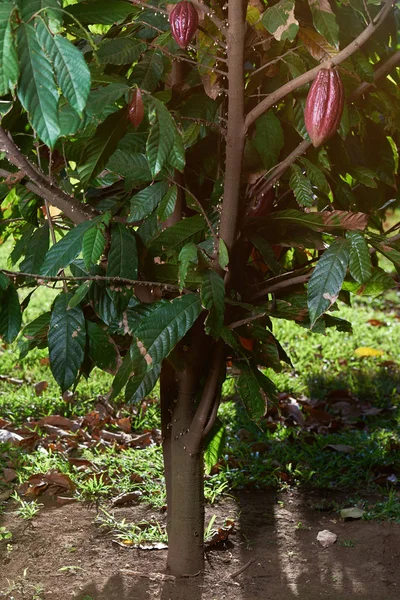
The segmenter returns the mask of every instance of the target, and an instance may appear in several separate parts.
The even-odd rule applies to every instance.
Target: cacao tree
[[[395,284],[378,262],[381,255],[400,268],[399,224],[387,229],[384,224],[387,209],[398,205],[398,149],[400,141],[399,12],[391,0],[249,0],[195,0],[172,5],[158,0],[3,0],[0,5],[0,146],[1,240],[14,239],[8,270],[0,271],[0,334],[7,345],[18,339],[19,356],[48,346],[51,370],[62,391],[75,387],[97,367],[115,375],[108,400],[124,394],[127,402],[139,402],[159,382],[168,515],[168,569],[177,574],[193,574],[203,569],[203,453],[205,442],[216,452],[222,434],[217,418],[222,384],[227,376],[235,378],[237,392],[252,418],[261,420],[278,393],[264,369],[280,370],[290,359],[273,335],[273,319],[289,319],[320,334],[330,327],[348,331],[351,325],[334,314],[339,301],[350,302],[350,294],[378,294]],[[22,326],[23,313],[39,286],[52,284],[60,291],[50,310]]]

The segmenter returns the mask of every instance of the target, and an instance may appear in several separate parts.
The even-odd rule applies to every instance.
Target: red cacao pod
[[[343,111],[344,101],[344,91],[342,82],[337,71],[333,69],[320,69],[315,79],[310,88],[307,98],[305,112],[305,125],[314,147],[320,146],[336,132],[339,126]]]
[[[187,47],[196,33],[198,26],[198,14],[195,7],[189,2],[183,0],[176,5],[171,12],[169,18],[172,34],[172,35],[179,46],[183,49],[187,48]]]
[[[137,128],[141,123],[144,117],[144,108],[141,91],[137,87],[133,92],[131,101],[128,108],[128,115],[131,122],[134,128]]]

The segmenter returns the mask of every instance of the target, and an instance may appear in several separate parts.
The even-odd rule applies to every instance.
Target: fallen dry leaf
[[[43,393],[48,387],[48,382],[44,380],[33,385],[36,396],[41,396]]]
[[[375,357],[382,356],[384,355],[384,351],[376,349],[369,347],[360,347],[356,349],[355,348],[354,353],[355,355],[361,358],[364,357]]]
[[[8,483],[9,483],[15,480],[17,476],[17,474],[15,470],[11,468],[4,468],[3,471],[3,477],[5,482]]]
[[[329,444],[323,447],[323,449],[328,449],[333,450],[340,453],[351,453],[355,451],[355,450],[352,446],[344,444]]]

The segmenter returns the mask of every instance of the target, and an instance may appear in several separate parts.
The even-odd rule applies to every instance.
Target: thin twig
[[[253,562],[255,562],[255,558],[251,558],[247,563],[237,570],[230,575],[231,578],[233,578],[239,575],[245,571],[246,569],[250,567]]]
[[[96,275],[76,276],[78,277],[70,276],[48,276],[32,273],[13,271],[5,269],[0,269],[0,272],[10,277],[30,277],[40,281],[73,281],[95,281],[107,283],[111,285],[117,284],[129,286],[134,286],[138,285],[141,286],[160,287],[170,291],[180,291],[179,286],[158,282],[135,280],[119,277],[111,277]]]

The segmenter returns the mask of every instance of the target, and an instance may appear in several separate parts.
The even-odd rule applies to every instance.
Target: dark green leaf
[[[137,84],[141,89],[150,92],[154,92],[156,89],[163,72],[163,62],[161,52],[153,50],[146,53],[141,60],[133,69],[130,82],[133,84]]]
[[[31,125],[43,142],[53,149],[60,133],[58,114],[58,105],[59,95],[51,63],[43,51],[37,39],[35,29],[29,24],[21,23],[18,29],[18,50],[21,75],[18,87],[18,96],[21,103],[27,112]]]
[[[157,211],[157,216],[160,222],[164,222],[173,214],[175,207],[177,199],[178,190],[176,185],[172,185],[168,190],[163,198],[159,204]]]
[[[139,40],[125,37],[119,37],[121,38],[109,39],[104,40],[100,46],[97,54],[100,64],[105,64],[122,65],[137,62],[141,54],[147,49],[147,45]]]
[[[155,367],[149,371],[140,373],[129,380],[126,387],[125,398],[126,402],[130,403],[134,403],[142,401],[147,396],[150,394],[157,382],[161,371],[161,364],[153,366]]]
[[[78,171],[82,184],[85,185],[99,173],[102,171],[110,157],[115,151],[118,143],[126,131],[127,123],[127,117],[125,108],[108,117],[97,129],[95,135],[89,139],[82,153],[82,159],[78,167]]]
[[[347,232],[346,236],[350,241],[350,259],[349,266],[351,275],[358,283],[362,284],[367,282],[371,276],[372,272],[372,268],[371,259],[368,246],[362,234],[355,232]]]
[[[68,310],[68,304],[72,294],[60,294],[56,299],[53,307],[50,324],[48,339],[50,366],[54,377],[61,388],[63,392],[73,385],[84,358],[84,352],[86,341],[86,334],[85,321],[82,309],[78,306]]]
[[[14,4],[0,4],[0,97],[6,95],[10,91],[12,92],[17,82],[19,74],[19,68],[17,54],[13,37],[12,32],[10,19],[14,8]]]
[[[294,164],[291,167],[291,173],[289,183],[290,187],[293,191],[297,201],[300,206],[309,207],[313,206],[314,198],[314,194],[312,188],[311,182],[303,175],[302,171],[298,165]]]
[[[95,227],[92,227],[84,232],[82,244],[82,255],[86,268],[88,269],[98,261],[104,252],[105,242],[105,238],[104,231],[105,227],[103,223],[102,223]]]
[[[60,35],[52,35],[42,19],[37,19],[37,24],[36,31],[39,42],[49,58],[54,68],[55,74],[63,95],[78,114],[81,114],[85,106],[89,94],[91,81],[90,72],[84,59],[83,55],[78,48],[73,45],[69,40]]]
[[[0,336],[3,338],[4,342],[8,344],[14,341],[20,330],[22,319],[21,310],[17,291],[14,285],[10,284],[4,291],[0,292]]]
[[[168,183],[164,181],[159,181],[135,194],[130,201],[130,214],[128,220],[130,222],[143,220],[142,219],[147,216],[155,210],[168,190]]]
[[[273,111],[269,109],[269,111],[257,119],[255,124],[256,130],[255,136],[252,141],[253,145],[257,150],[262,160],[264,168],[268,170],[275,166],[278,161],[278,158],[284,144],[284,138],[282,128],[279,120],[275,115]]]
[[[79,255],[82,249],[83,237],[86,231],[95,225],[93,221],[85,221],[76,226],[72,229],[68,231],[64,237],[50,248],[46,255],[44,262],[40,270],[40,274],[46,276],[55,276],[61,268],[64,268],[71,264],[74,259]]]
[[[275,400],[276,396],[276,390],[274,384],[253,365],[240,364],[240,374],[237,380],[236,385],[239,394],[250,416],[253,420],[258,421],[264,416],[267,409],[267,404],[269,400]]]
[[[86,321],[86,325],[88,338],[88,350],[89,356],[95,365],[99,368],[111,374],[115,374],[118,363],[118,352],[115,344],[103,329],[97,324],[90,321]]]
[[[350,242],[344,238],[335,240],[325,252],[319,260],[314,270],[308,285],[308,306],[311,324],[313,326],[318,318],[333,304],[336,302],[344,280],[349,262],[350,248]]]
[[[224,320],[225,304],[225,290],[223,278],[215,271],[209,269],[203,277],[201,291],[201,298],[203,307],[209,311],[208,317],[205,322],[205,332],[218,340],[220,336]]]
[[[119,277],[133,280],[137,280],[138,260],[136,241],[135,237],[127,227],[119,223],[115,223],[112,228],[111,239],[111,244],[108,256],[107,277]]]
[[[179,252],[184,245],[190,242],[196,243],[201,240],[204,232],[205,223],[204,218],[200,215],[195,215],[195,216],[183,219],[174,225],[166,229],[156,238],[152,244],[155,250],[159,249],[160,251],[164,248],[170,251]]]
[[[37,274],[39,273],[49,247],[49,228],[47,223],[36,230],[33,235],[25,254],[25,259],[21,262],[19,267],[21,272]]]
[[[137,346],[140,350],[138,364],[144,360],[147,365],[147,371],[161,363],[164,358],[166,358],[175,346],[184,336],[192,326],[201,312],[201,303],[198,294],[186,294],[167,303],[160,303],[156,310],[153,310],[149,316],[144,318],[135,333],[135,337]]]
[[[135,7],[128,2],[126,2],[119,0],[112,0],[112,3],[108,0],[98,0],[95,2],[83,2],[67,7],[67,11],[76,18],[80,22],[84,24],[95,24],[112,25],[123,20],[135,11]]]

